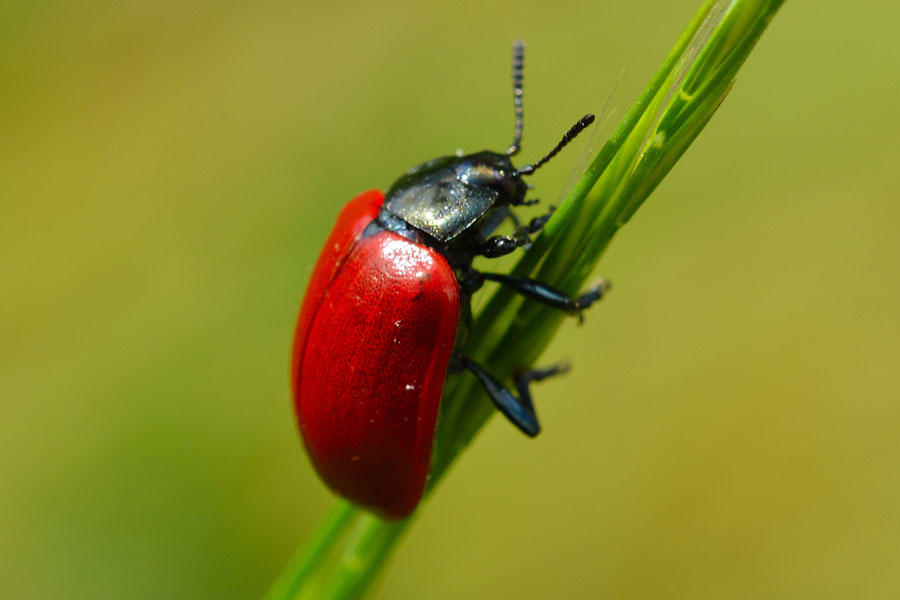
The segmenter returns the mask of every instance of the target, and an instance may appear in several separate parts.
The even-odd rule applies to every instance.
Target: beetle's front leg
[[[488,258],[497,258],[511,253],[520,247],[531,245],[531,240],[525,228],[518,228],[512,236],[494,236],[489,238],[482,243],[479,248],[480,254]]]
[[[508,209],[504,217],[510,219],[516,231],[522,231],[529,234],[537,233],[542,230],[547,222],[556,210],[555,206],[550,205],[545,214],[541,215],[530,220],[527,226],[523,227],[515,213]],[[534,200],[522,203],[522,204],[529,205],[538,203],[540,201],[536,199]]]
[[[537,233],[541,230],[553,214],[555,208],[551,206],[546,214],[534,218],[525,226],[520,226],[517,218],[510,210],[506,217],[512,220],[516,227],[513,236],[493,236],[482,243],[479,250],[482,255],[489,258],[494,258],[506,255],[523,246],[530,246],[531,241],[530,235]]]
[[[484,388],[499,411],[514,425],[528,436],[535,437],[540,431],[540,426],[534,407],[529,386],[532,381],[540,381],[549,377],[566,372],[570,367],[566,364],[555,365],[548,368],[521,370],[516,372],[513,376],[513,380],[518,393],[518,397],[498,380],[479,365],[464,355],[460,354],[454,357],[454,363],[458,369],[465,369],[474,374]]]
[[[545,214],[531,219],[527,227],[528,233],[533,234],[541,231],[554,213],[556,209],[555,206],[550,205]]]
[[[603,297],[612,285],[606,279],[601,279],[587,291],[574,298],[545,283],[528,278],[502,274],[477,272],[472,277],[479,277],[484,280],[495,281],[526,297],[551,307],[563,310],[570,314],[577,315],[581,321],[581,312]]]

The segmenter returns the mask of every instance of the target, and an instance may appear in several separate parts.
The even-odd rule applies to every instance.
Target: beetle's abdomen
[[[388,518],[401,518],[411,513],[421,498],[429,468],[438,409],[458,324],[460,305],[458,284],[445,258],[434,250],[412,242],[392,232],[383,231],[355,242],[335,270],[320,274],[321,260],[313,275],[313,283],[302,308],[295,344],[295,403],[302,434],[313,464],[323,479],[335,492]]]

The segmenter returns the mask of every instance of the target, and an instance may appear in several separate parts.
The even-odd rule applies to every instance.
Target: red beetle
[[[522,80],[523,46],[517,41],[513,53],[513,75],[516,122],[514,141],[505,153],[484,152],[433,159],[405,173],[384,195],[378,191],[363,192],[343,209],[313,271],[300,312],[293,348],[292,370],[294,402],[302,436],[313,464],[324,481],[338,494],[388,519],[407,517],[421,500],[429,468],[439,406],[447,374],[468,370],[481,382],[499,410],[526,435],[536,436],[540,429],[527,384],[563,371],[563,367],[522,371],[514,378],[518,397],[484,369],[463,355],[459,346],[471,321],[470,296],[487,280],[499,282],[531,299],[576,314],[601,297],[607,288],[605,281],[574,299],[546,284],[526,278],[474,271],[471,264],[476,256],[499,257],[530,243],[529,235],[538,232],[550,217],[550,212],[521,227],[510,208],[533,203],[524,199],[528,187],[521,177],[533,173],[594,120],[589,114],[570,128],[556,147],[538,162],[516,169],[509,159],[519,151],[522,134]],[[513,236],[490,235],[507,218],[517,227]]]

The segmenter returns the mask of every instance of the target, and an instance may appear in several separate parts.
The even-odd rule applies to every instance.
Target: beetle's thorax
[[[413,168],[396,181],[387,192],[382,212],[389,218],[393,217],[426,234],[440,244],[450,244],[461,238],[466,238],[465,233],[477,228],[478,222],[494,209],[522,203],[527,187],[511,163],[509,155],[486,151],[468,155],[440,157]]]

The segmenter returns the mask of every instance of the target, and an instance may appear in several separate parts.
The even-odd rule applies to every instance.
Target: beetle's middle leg
[[[581,312],[606,295],[611,286],[610,282],[601,278],[597,283],[586,291],[575,297],[570,296],[548,284],[533,279],[511,275],[495,273],[485,273],[472,271],[470,277],[474,281],[495,281],[530,299],[577,316],[581,319]]]

